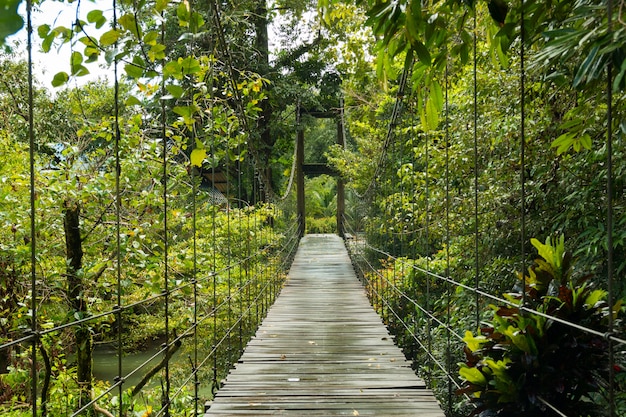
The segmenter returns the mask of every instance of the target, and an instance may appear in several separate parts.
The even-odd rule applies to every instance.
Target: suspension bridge
[[[362,285],[357,278],[342,239],[335,235],[306,235],[301,241],[283,290],[248,346],[212,402],[205,416],[270,415],[293,416],[409,416],[438,417],[444,415],[432,393],[415,373],[369,302]]]
[[[488,2],[490,7],[472,2],[430,2],[434,8],[406,17],[402,2],[378,2],[371,18],[391,21],[374,25],[406,61],[381,103],[368,103],[368,89],[345,108],[339,87],[328,108],[280,103],[281,115],[271,113],[264,76],[236,69],[220,1],[211,1],[206,11],[193,1],[113,2],[111,19],[100,9],[70,27],[44,25],[33,31],[32,2],[27,2],[26,24],[28,61],[0,94],[16,111],[2,113],[0,206],[0,413],[13,417],[246,416],[467,416],[484,411],[514,416],[585,417],[598,414],[598,403],[613,417],[626,413],[626,341],[621,300],[626,287],[616,275],[626,270],[623,162],[614,163],[624,152],[623,96],[626,69],[623,51],[610,44],[624,35],[623,10],[608,0],[606,12],[581,0],[573,6],[584,30],[565,28],[551,20],[551,33],[525,31],[524,26],[551,14],[522,0],[508,18],[487,19],[499,3],[505,16],[513,2]],[[56,131],[57,108],[33,82],[33,32],[42,37],[45,50],[60,39],[86,45],[85,53],[72,50],[71,74],[60,72],[53,79],[55,87],[87,71],[85,64],[106,55],[113,73],[112,98],[103,116],[79,95],[61,119],[69,124]],[[336,234],[308,234],[306,176],[335,176]],[[556,66],[563,33],[581,35],[566,58],[589,53],[571,81],[568,73],[536,73],[529,87],[528,46],[541,48],[524,37],[554,36],[541,56]],[[336,144],[346,158],[343,177],[333,167],[306,162],[305,131],[321,119],[336,121]],[[590,247],[577,250],[598,273],[592,285],[579,284],[562,240],[532,241],[541,259],[533,265],[527,230],[539,235],[568,229]],[[115,378],[98,381],[91,365],[99,342],[115,350]],[[246,21],[243,38],[257,34],[250,56],[262,55],[258,47],[267,37],[267,27]],[[123,96],[121,68],[145,97]],[[430,37],[434,47],[394,36],[394,29]],[[127,352],[145,349],[151,357],[139,364],[128,364]],[[351,110],[356,129],[372,143],[358,144],[348,125]],[[86,35],[90,24],[112,28],[100,37]],[[275,143],[270,119],[280,123],[284,143]],[[198,50],[205,26],[213,51]],[[173,42],[165,35],[178,37],[177,51],[165,52]],[[396,63],[390,58],[380,69],[392,73]],[[139,19],[145,13],[174,19]],[[482,34],[478,18],[491,22]],[[288,180],[272,169],[289,170]],[[262,8],[244,16],[268,13]],[[293,162],[285,158],[293,145]]]

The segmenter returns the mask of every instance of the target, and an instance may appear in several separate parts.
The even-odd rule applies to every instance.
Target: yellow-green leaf
[[[193,74],[199,72],[201,68],[200,69],[199,61],[196,59],[192,57],[187,57],[179,61],[182,69],[185,74]]]
[[[168,78],[171,77],[178,79],[182,79],[182,71],[180,63],[177,61],[169,61],[164,67],[163,72],[164,76]]]
[[[159,13],[164,11],[167,7],[170,1],[168,0],[157,0],[155,6],[156,11],[159,12]]]
[[[43,39],[46,38],[50,31],[50,26],[47,24],[43,24],[39,26],[37,30],[39,37]]]
[[[436,130],[439,124],[439,112],[435,101],[432,96],[428,97],[426,105],[426,114],[428,131],[432,131]]]
[[[134,78],[135,79],[140,78],[143,74],[143,69],[135,65],[131,64],[126,64],[124,68],[126,73],[130,78]]]
[[[132,13],[128,13],[118,18],[118,22],[123,28],[132,33],[138,38],[139,38],[138,26],[135,17]]]
[[[190,12],[189,5],[186,1],[182,1],[177,8],[177,16],[179,20],[179,25],[182,27],[187,27],[189,26],[190,16]]]
[[[52,82],[52,86],[57,87],[61,86],[66,83],[69,79],[68,73],[64,72],[60,72],[54,75]]]
[[[475,336],[473,335],[471,331],[466,331],[463,340],[466,344],[469,350],[473,352],[474,352],[479,349],[480,349],[481,345],[487,342],[487,341],[486,337],[481,335]]]
[[[463,364],[459,371],[459,375],[465,380],[472,384],[483,386],[487,385],[487,381],[484,375],[476,368],[470,368]]]
[[[150,50],[148,54],[149,59],[153,62],[157,60],[160,60],[165,58],[165,49],[166,49],[165,45],[163,45],[158,43],[156,44],[151,46]]]
[[[594,308],[598,302],[602,301],[606,298],[607,292],[603,290],[597,289],[593,291],[586,297],[584,304],[587,309]]]
[[[154,45],[157,43],[159,36],[159,32],[155,31],[151,31],[147,33],[146,34],[143,39],[143,42],[148,45]]]
[[[201,167],[203,162],[207,155],[207,153],[205,149],[197,148],[191,152],[190,159],[192,165],[194,166]]]
[[[181,87],[177,85],[167,85],[166,88],[169,93],[175,98],[181,98],[184,94],[184,89]]]
[[[113,44],[118,40],[120,36],[120,32],[117,30],[113,29],[108,31],[101,35],[100,40],[100,44],[104,47],[109,46]]]
[[[87,14],[87,18],[88,22],[96,24],[96,28],[101,28],[106,22],[107,21],[103,14],[104,13],[100,10],[92,10]]]
[[[131,96],[128,97],[125,103],[127,106],[142,105],[141,101],[136,97],[131,95]]]

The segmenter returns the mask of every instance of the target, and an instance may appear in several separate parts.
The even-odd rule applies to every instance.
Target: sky
[[[69,44],[65,44],[58,48],[54,46],[47,54],[41,51],[41,40],[37,33],[37,28],[45,23],[53,27],[61,25],[70,28],[76,19],[76,10],[78,6],[80,20],[87,20],[88,12],[94,9],[103,10],[105,16],[112,14],[112,1],[106,0],[64,2],[48,0],[42,2],[38,10],[33,10],[33,25],[34,29],[33,38],[34,48],[33,52],[34,70],[34,76],[42,85],[50,90],[56,89],[50,84],[55,74],[62,71],[70,73],[70,57],[72,50]],[[90,72],[88,75],[74,78],[72,82],[76,85],[83,85],[90,81],[94,81],[100,78],[111,80],[112,76],[112,69],[103,67],[104,64],[96,62],[86,65]],[[19,33],[7,39],[9,43],[16,40],[22,44],[13,50],[22,58],[27,60],[26,43],[26,30],[22,29]],[[276,21],[269,26],[270,44],[270,51],[279,47],[275,28],[280,24],[280,16],[276,16]],[[98,31],[90,24],[90,35],[97,37],[109,29],[106,24]],[[19,11],[26,21],[25,1],[23,1]],[[84,48],[83,43],[77,43],[76,47],[78,51],[83,52]],[[307,16],[307,20],[313,17]]]
[[[51,84],[54,75],[61,71],[70,72],[70,57],[72,49],[68,43],[58,48],[54,45],[48,53],[41,52],[41,40],[37,33],[37,28],[42,24],[46,23],[53,27],[61,25],[71,28],[73,22],[76,18],[76,9],[79,2],[70,3],[53,1],[44,1],[39,10],[33,10],[33,24],[34,30],[33,37],[34,51],[33,49],[34,76],[43,86],[51,90],[55,89]],[[99,78],[111,78],[111,69],[101,68],[99,63],[86,64],[90,72],[88,75],[76,78],[76,82],[81,85]],[[111,2],[95,1],[80,1],[79,15],[81,20],[86,20],[87,13],[95,8],[104,9],[105,13],[107,9],[111,10]],[[21,46],[13,50],[21,57],[27,59],[26,44],[26,32],[25,28],[7,40],[9,44],[15,40],[20,42]],[[23,2],[20,11],[26,21],[25,2]],[[79,42],[75,47],[82,53],[85,46]]]

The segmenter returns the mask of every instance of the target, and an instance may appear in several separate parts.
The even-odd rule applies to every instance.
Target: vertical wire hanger
[[[116,241],[116,276],[117,296],[116,317],[117,323],[122,323],[122,281],[121,266],[122,262],[121,249],[121,191],[120,178],[121,172],[120,149],[121,132],[119,126],[119,92],[120,94],[118,71],[119,60],[116,53],[113,64],[114,84],[114,142],[115,164],[115,219]],[[118,383],[119,415],[123,415],[124,404],[123,403],[123,350],[122,327],[120,324],[117,330],[117,337],[118,375],[116,383]],[[118,25],[117,14],[117,1],[113,0],[113,29],[116,30]],[[117,48],[117,40],[115,45]]]
[[[425,199],[426,205],[425,216],[425,234],[426,238],[425,247],[425,254],[426,270],[430,272],[430,231],[431,208],[430,201],[430,154],[430,134],[424,134],[425,144]],[[428,376],[430,380],[429,383],[432,382],[431,370],[433,366],[432,361],[432,337],[431,333],[432,329],[432,323],[431,314],[433,314],[432,307],[430,299],[431,295],[431,277],[428,272],[426,275],[425,273],[426,285],[426,306],[425,306],[427,313],[426,317],[428,361]]]
[[[197,248],[197,240],[198,235],[197,230],[197,198],[198,186],[197,169],[190,163],[190,169],[192,188],[192,252],[192,272],[193,294],[193,351],[192,368],[194,385],[193,390],[194,415],[198,415],[199,397],[198,353],[198,346],[199,342],[198,333],[198,299]],[[194,10],[194,4],[193,0],[189,0],[189,12],[192,17],[190,20],[190,29],[192,34],[200,28],[194,26],[197,21],[193,16]],[[194,54],[194,36],[190,36],[188,48],[190,56]],[[194,143],[197,137],[195,122],[191,127],[191,139]]]
[[[526,256],[526,203],[525,205],[526,191],[525,186],[526,180],[525,175],[526,163],[525,159],[526,138],[525,121],[526,117],[525,70],[525,44],[526,40],[525,27],[525,0],[521,0],[520,39],[521,37],[520,48],[520,167],[521,205],[520,209],[521,233],[521,261],[522,293],[522,305],[526,306],[527,296],[525,286]]]
[[[39,339],[38,334],[37,315],[37,288],[36,265],[36,219],[35,168],[34,160],[35,156],[34,107],[33,63],[32,53],[33,49],[32,34],[33,30],[32,21],[32,0],[27,0],[27,43],[28,65],[28,125],[29,147],[30,181],[30,243],[31,285],[31,370],[31,396],[33,403],[32,412],[33,417],[37,417],[37,394],[38,388],[37,379],[37,350]],[[42,398],[42,402],[46,399]]]
[[[474,122],[472,127],[474,140],[474,261],[475,275],[474,279],[476,310],[476,329],[480,329],[480,296],[478,292],[480,285],[480,258],[478,252],[479,248],[478,239],[478,183],[478,34],[477,15],[478,11],[474,4],[474,26],[473,30],[474,34],[473,40],[474,44],[474,54],[473,89],[473,116]]]
[[[445,43],[445,57],[446,61],[444,74],[445,82],[445,169],[445,236],[446,248],[445,252],[446,262],[446,285],[446,350],[446,370],[448,374],[447,382],[448,391],[447,396],[448,412],[452,412],[452,394],[453,392],[451,374],[452,367],[451,352],[451,329],[450,325],[451,321],[451,285],[449,281],[450,273],[450,192],[449,169],[449,150],[450,142],[449,119],[449,49],[448,44],[449,38]],[[448,20],[445,25],[448,26]]]
[[[218,341],[217,330],[217,243],[217,211],[218,200],[214,199],[211,210],[212,216],[212,235],[211,239],[212,253],[212,295],[213,333],[212,348],[213,356],[213,368],[212,393],[215,394],[218,388],[218,379],[217,374],[218,360],[217,345]],[[216,135],[212,134],[211,145],[211,187],[212,191],[217,191],[215,178],[216,174]],[[209,113],[213,118],[213,90],[214,76],[213,72],[214,62],[212,59],[210,73],[210,84],[209,89],[211,96],[210,104],[211,108]]]
[[[476,5],[474,5],[473,26],[473,119],[474,173],[474,228],[475,272],[475,310],[476,328],[480,329],[480,297],[478,292],[480,283],[479,262],[479,249],[478,236],[479,232],[478,199],[478,142],[477,125],[478,121],[477,86],[477,12]]]
[[[607,109],[607,173],[607,183],[606,181],[607,192],[607,269],[609,317],[608,332],[609,366],[609,416],[612,417],[616,416],[615,391],[614,383],[615,375],[615,371],[613,367],[615,352],[614,342],[611,337],[614,331],[614,318],[612,313],[614,298],[614,250],[613,233],[614,221],[613,214],[614,194],[613,190],[614,186],[613,179],[613,131],[612,127],[613,119],[613,97],[612,93],[613,75],[613,65],[610,58],[607,64],[607,89],[606,93]],[[612,38],[613,30],[613,0],[607,0],[607,15],[608,35]]]
[[[165,100],[160,100],[160,104],[161,116],[160,121],[162,144],[162,156],[163,196],[163,239],[164,251],[163,255],[164,267],[163,286],[164,284],[164,299],[165,331],[164,354],[166,356],[169,349],[170,339],[169,306],[170,297],[169,288],[169,259],[168,200],[168,171],[167,167],[168,149],[168,143],[166,133],[166,107]],[[165,386],[161,401],[164,409],[164,415],[168,417],[170,408],[170,371],[169,360],[166,360],[164,369],[165,373]],[[161,43],[165,45],[165,20],[162,11],[161,34]],[[164,97],[166,92],[165,83],[165,76],[162,71],[161,78],[161,93]],[[162,65],[165,66],[165,57],[162,61]]]

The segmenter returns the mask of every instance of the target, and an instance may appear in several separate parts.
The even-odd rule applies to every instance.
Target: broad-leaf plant
[[[562,235],[558,238],[548,238],[544,244],[534,238],[530,241],[540,254],[524,277],[521,285],[513,292],[504,295],[509,304],[503,305],[490,305],[494,315],[489,322],[483,324],[476,335],[469,331],[464,335],[466,362],[461,364],[459,372],[464,383],[459,393],[469,395],[476,406],[474,415],[487,416],[543,416],[554,407],[569,416],[599,416],[603,408],[594,401],[608,386],[608,368],[617,364],[609,364],[609,340],[603,335],[609,331],[609,315],[613,314],[616,326],[620,324],[618,314],[621,309],[621,301],[610,307],[607,301],[607,291],[589,285],[589,276],[576,273],[570,253],[565,250],[564,239]],[[596,330],[589,333],[582,328]]]

